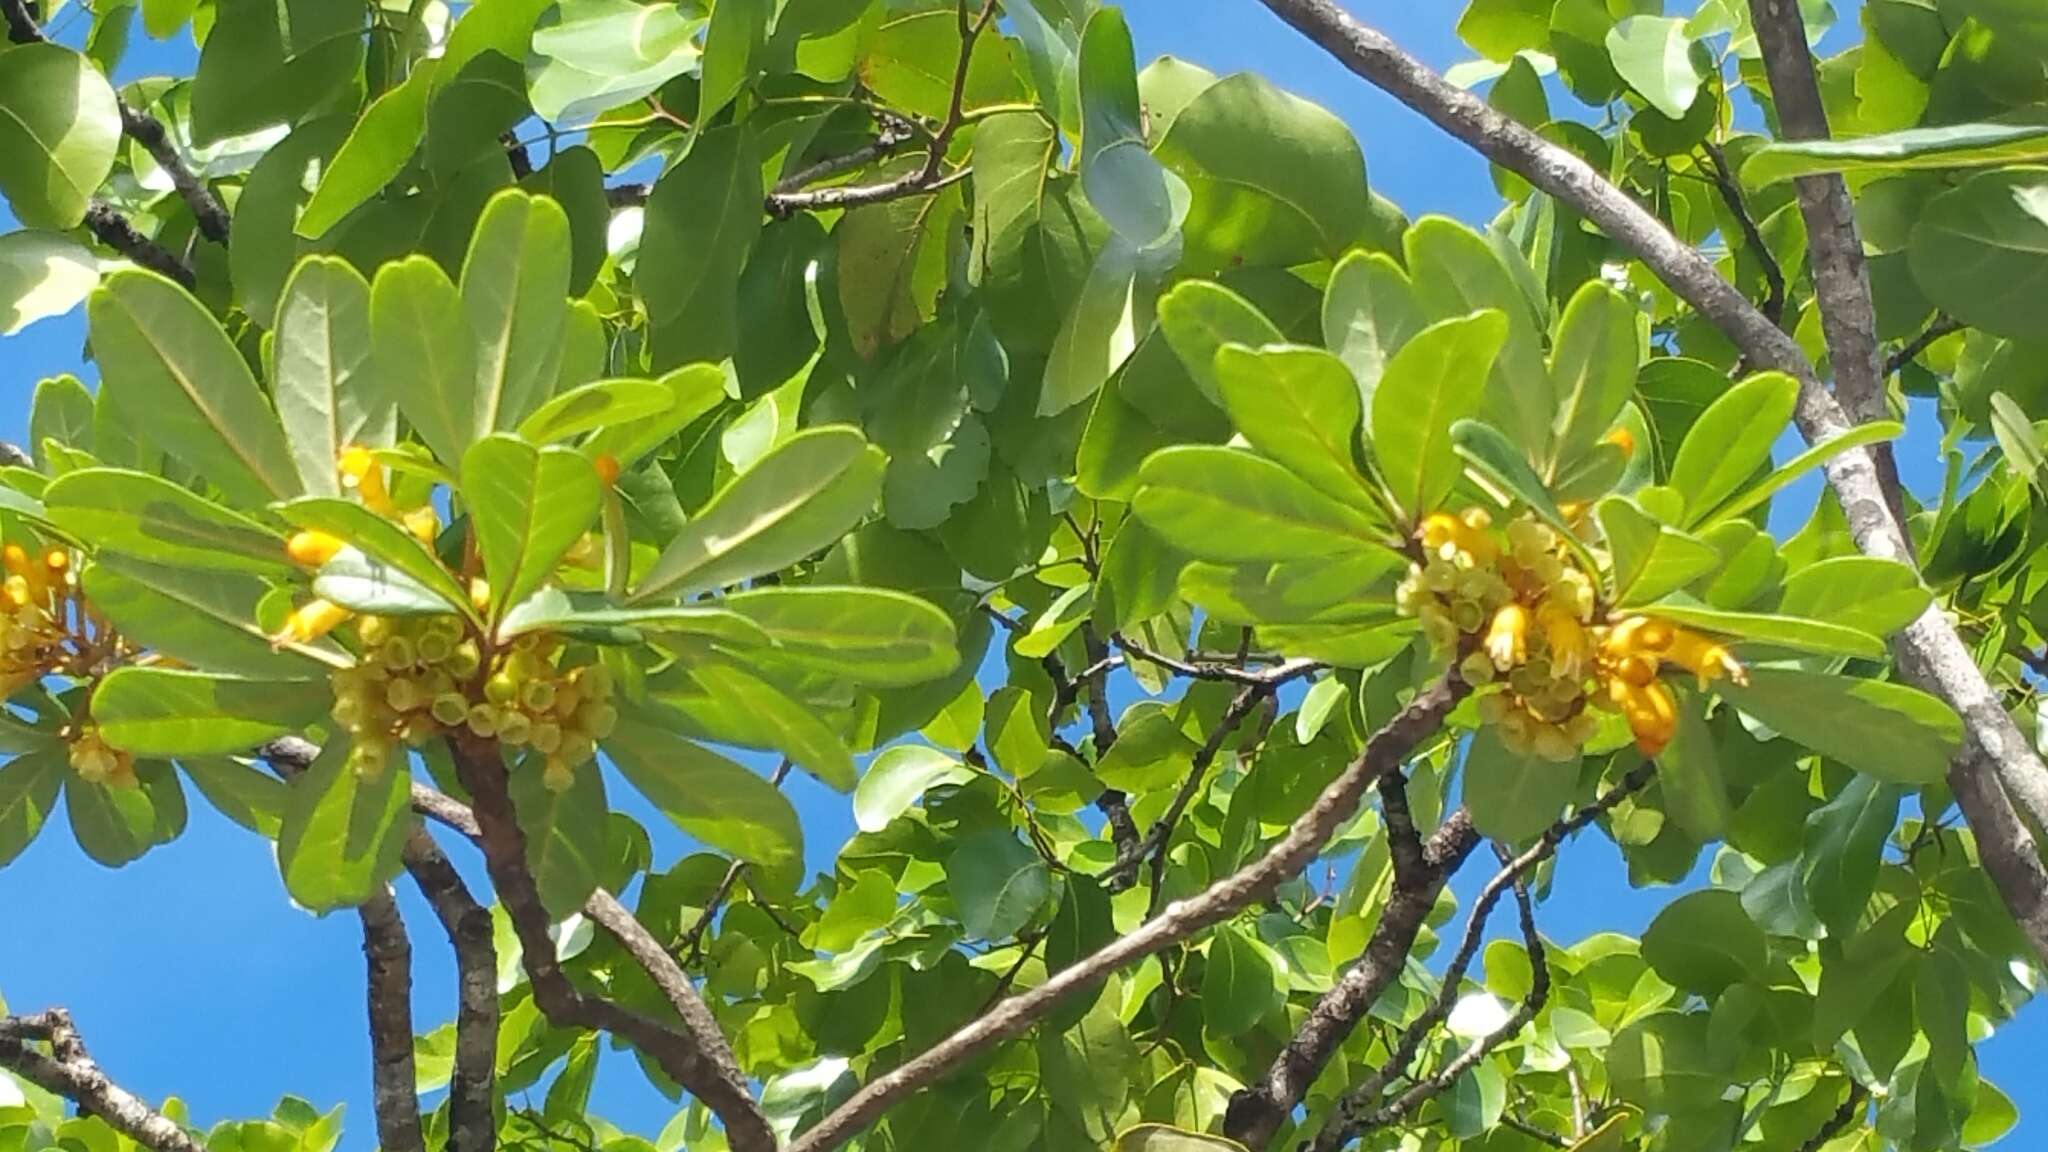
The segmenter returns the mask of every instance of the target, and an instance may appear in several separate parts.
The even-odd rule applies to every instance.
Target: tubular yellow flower
[[[1670,644],[1664,654],[1665,658],[1693,672],[1702,688],[1714,681],[1725,677],[1737,685],[1746,685],[1748,681],[1746,670],[1724,646],[1709,637],[1683,630],[1675,630]]]
[[[303,566],[316,568],[328,562],[345,547],[344,542],[335,536],[315,531],[302,531],[293,535],[287,542],[287,553],[294,562]]]
[[[1675,733],[1676,721],[1675,700],[1668,686],[1659,681],[1645,686],[1623,684],[1622,710],[1634,736],[1637,748],[1646,756],[1653,757],[1660,754]]]
[[[1527,660],[1527,641],[1530,625],[1530,617],[1527,609],[1518,604],[1509,604],[1496,611],[1484,643],[1487,651],[1500,671],[1507,671]]]
[[[1478,563],[1490,563],[1497,554],[1497,547],[1482,526],[1475,526],[1463,519],[1447,513],[1434,513],[1424,519],[1421,536],[1425,551],[1436,558],[1447,544],[1456,551],[1467,553]]]
[[[440,530],[440,523],[434,509],[430,506],[423,506],[404,513],[401,518],[408,531],[423,544],[432,547]]]
[[[352,611],[325,600],[316,600],[295,610],[284,626],[273,638],[274,643],[305,643],[325,635],[352,617]]]
[[[338,459],[338,468],[344,488],[355,491],[364,505],[379,514],[389,516],[395,512],[385,482],[383,470],[370,449],[360,445],[350,445],[342,450]]]
[[[1538,609],[1537,620],[1542,628],[1551,663],[1557,676],[1563,679],[1576,679],[1582,674],[1591,651],[1591,644],[1586,631],[1572,611],[1553,600],[1548,600]]]
[[[469,592],[472,606],[480,612],[487,610],[490,604],[490,588],[488,582],[481,578],[474,578],[470,581]]]

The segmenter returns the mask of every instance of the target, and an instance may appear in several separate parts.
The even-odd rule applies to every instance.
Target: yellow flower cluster
[[[1742,682],[1743,669],[1719,643],[1653,618],[1633,615],[1601,622],[1594,581],[1554,530],[1530,518],[1516,519],[1497,532],[1487,511],[1475,508],[1456,516],[1439,513],[1426,518],[1419,536],[1422,556],[1396,590],[1397,609],[1419,620],[1435,648],[1456,660],[1460,676],[1480,692],[1476,700],[1483,722],[1496,727],[1504,745],[1517,753],[1565,763],[1578,757],[1599,726],[1591,708],[1619,711],[1645,755],[1659,755],[1676,731],[1676,701],[1659,673],[1666,662],[1692,671],[1703,684],[1723,676]]]
[[[138,784],[134,769],[134,757],[127,751],[113,747],[104,740],[97,727],[88,723],[78,727],[70,739],[69,760],[73,769],[87,782],[122,788],[132,788]]]
[[[48,674],[64,659],[66,643],[70,638],[67,603],[75,594],[75,578],[67,551],[54,549],[35,559],[20,545],[9,544],[4,547],[4,602],[0,602],[5,619],[0,627],[0,697],[5,697]]]

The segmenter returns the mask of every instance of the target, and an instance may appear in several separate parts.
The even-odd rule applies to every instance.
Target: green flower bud
[[[479,703],[471,706],[468,712],[467,725],[472,733],[481,738],[488,738],[496,735],[497,725],[497,711],[488,705]]]
[[[551,755],[560,750],[563,736],[561,727],[552,720],[542,720],[531,723],[529,741],[534,748],[545,755]]]
[[[552,680],[536,678],[525,683],[520,690],[519,699],[523,708],[534,713],[545,713],[556,703],[557,692],[556,685]]]
[[[533,724],[525,714],[517,711],[504,711],[497,718],[497,736],[501,743],[515,747],[524,745],[530,740]]]
[[[382,644],[379,655],[382,663],[393,669],[410,669],[417,661],[417,648],[411,639],[403,635],[392,635]]]
[[[520,691],[520,682],[508,669],[496,672],[487,681],[485,687],[485,696],[491,703],[499,705],[509,705],[518,699]]]
[[[436,721],[445,726],[452,727],[462,724],[466,720],[469,710],[469,704],[465,697],[456,692],[444,692],[435,697],[431,706],[431,714]]]

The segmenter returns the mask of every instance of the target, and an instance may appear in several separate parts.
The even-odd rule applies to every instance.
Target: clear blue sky
[[[15,1011],[65,1004],[75,1012],[98,1059],[117,1079],[146,1098],[183,1097],[200,1123],[267,1113],[280,1095],[294,1092],[322,1108],[348,1104],[347,1152],[373,1147],[359,930],[352,915],[316,919],[288,904],[267,843],[227,823],[196,800],[186,836],[117,873],[101,869],[80,855],[61,820],[0,878],[7,933],[0,941],[0,993]],[[1484,162],[1338,67],[1249,0],[1125,0],[1141,57],[1173,53],[1221,73],[1254,69],[1344,117],[1363,141],[1373,185],[1415,216],[1436,211],[1480,224],[1498,206]],[[1601,929],[1638,933],[1672,894],[1629,890],[1616,852],[1603,838],[1588,834],[1564,854],[1553,899],[1541,910],[1546,936],[1569,943]],[[5,342],[0,364],[0,438],[22,440],[32,386],[42,376],[67,371],[94,378],[83,358],[84,320],[75,315],[43,323]],[[2037,1072],[2048,1051],[2048,1017],[2035,1008],[1983,1049],[1984,1071],[2021,1105],[2023,1124],[2004,1146],[2024,1148],[2048,1142],[2048,1083]],[[1350,0],[1351,7],[1441,70],[1469,55],[1451,33],[1459,4],[1446,0]],[[415,941],[415,1019],[423,1031],[453,1017],[454,972],[436,921],[410,888],[401,885],[401,905]],[[673,1111],[622,1057],[603,1066],[593,1110],[652,1139]],[[826,867],[852,825],[847,803],[798,775],[792,780],[815,866]],[[151,45],[138,30],[122,80],[148,72],[190,69],[190,45]],[[1903,457],[1914,480],[1928,475],[1936,432],[1918,412]],[[627,805],[655,835],[658,865],[675,859],[685,845],[652,811]],[[1789,496],[1783,521],[1796,525],[1814,488]],[[455,845],[451,853],[481,888],[471,851]],[[0,231],[14,226],[0,206]]]

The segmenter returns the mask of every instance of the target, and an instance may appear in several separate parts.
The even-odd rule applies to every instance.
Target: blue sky
[[[351,1120],[343,1147],[354,1152],[373,1146],[359,931],[352,916],[312,917],[288,904],[267,843],[229,824],[196,801],[186,836],[116,873],[81,857],[61,822],[0,877],[8,933],[0,942],[0,993],[16,1011],[62,1004],[73,1009],[98,1059],[123,1083],[148,1099],[178,1094],[201,1123],[268,1112],[280,1094],[297,1093],[323,1109],[345,1102]],[[1175,54],[1221,73],[1254,69],[1342,116],[1362,138],[1373,184],[1415,216],[1434,211],[1482,223],[1498,205],[1483,161],[1324,57],[1250,0],[1126,0],[1140,57]],[[1613,846],[1589,834],[1563,854],[1553,899],[1541,911],[1546,935],[1568,943],[1602,929],[1639,933],[1671,894],[1629,890]],[[22,440],[32,386],[42,376],[68,371],[93,378],[82,358],[83,320],[77,315],[43,323],[7,341],[0,359],[0,438]],[[2048,1142],[2048,1084],[2036,1072],[2048,1049],[2048,1018],[2035,1009],[1983,1049],[1984,1070],[2020,1103],[2024,1120],[2006,1147]],[[1459,5],[1446,0],[1351,0],[1351,7],[1440,69],[1467,57],[1451,30]],[[415,1015],[422,1031],[453,1016],[454,972],[437,924],[410,888],[401,885],[401,904],[415,941]],[[672,1113],[624,1059],[612,1058],[599,1075],[594,1111],[651,1139]],[[846,801],[797,776],[790,782],[807,827],[813,863],[825,866],[852,825]],[[190,68],[190,46],[148,44],[139,31],[122,76]],[[1912,479],[1927,478],[1934,458],[1932,420],[1920,411],[1903,452]],[[661,863],[684,851],[683,842],[638,802],[620,804],[653,830]],[[1785,500],[1784,522],[1797,524],[1815,489],[1811,483]],[[482,886],[471,852],[457,845],[451,853]],[[1467,875],[1459,886],[1469,894],[1479,878]],[[13,227],[0,207],[0,228]]]

